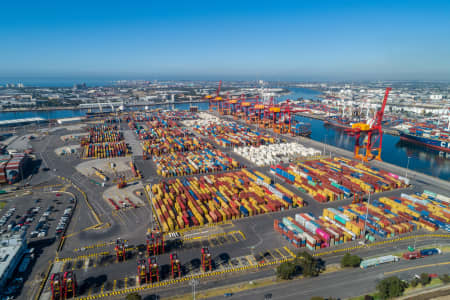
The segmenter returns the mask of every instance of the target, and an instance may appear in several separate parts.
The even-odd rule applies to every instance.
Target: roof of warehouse
[[[3,125],[19,124],[24,123],[34,122],[45,121],[45,119],[39,117],[36,117],[32,118],[26,118],[20,119],[8,120],[4,120],[0,121],[0,126]]]

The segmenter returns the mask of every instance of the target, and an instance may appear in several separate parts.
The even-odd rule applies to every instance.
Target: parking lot
[[[74,200],[70,194],[63,191],[57,192],[32,192],[31,194],[13,198],[15,201],[8,201],[0,216],[0,228],[2,233],[11,232],[22,232],[26,231],[26,236],[28,241],[46,238],[51,238],[59,236],[68,225],[73,212]]]

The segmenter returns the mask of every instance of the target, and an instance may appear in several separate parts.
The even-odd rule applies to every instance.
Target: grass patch
[[[418,291],[425,288],[433,287],[441,285],[443,285],[443,283],[441,279],[439,278],[432,278],[429,284],[422,286],[420,283],[415,287],[410,286],[404,290],[404,295]]]
[[[370,294],[366,294],[366,295],[370,295],[370,296],[374,297],[374,300],[381,300],[381,299],[378,294],[379,293],[368,293]],[[347,299],[349,300],[364,300],[365,296],[365,295],[364,295],[361,296],[354,297],[352,298]]]
[[[335,272],[343,270],[342,269],[340,265],[338,264],[331,264],[325,267],[327,268],[322,272],[320,273],[323,274],[331,273]]]
[[[0,209],[3,209],[6,205],[7,203],[4,201],[0,201]]]
[[[231,293],[233,294],[247,290],[273,285],[283,281],[282,280],[278,280],[274,278],[266,278],[258,280],[255,280],[251,282],[246,282],[228,286],[215,288],[196,292],[196,299],[205,299],[213,297],[223,296],[226,293]],[[175,300],[193,300],[192,294],[184,294],[186,295],[181,295],[168,298],[166,299]]]

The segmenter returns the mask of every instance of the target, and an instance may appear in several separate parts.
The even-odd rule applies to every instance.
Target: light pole
[[[405,178],[407,178],[408,174],[409,164],[411,156],[408,156],[407,165],[405,174]]]
[[[199,282],[199,281],[195,279],[191,279],[193,280],[190,280],[189,285],[192,286],[193,292],[193,300],[197,299],[196,298],[195,293],[195,288],[197,284],[198,286]]]

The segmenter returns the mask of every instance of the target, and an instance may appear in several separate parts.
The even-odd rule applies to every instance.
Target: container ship
[[[445,130],[433,129],[422,127],[410,127],[408,130],[400,131],[400,139],[406,141],[427,147],[437,150],[446,152],[450,152],[450,129]]]
[[[324,125],[327,125],[337,127],[343,129],[351,129],[352,127],[352,123],[357,123],[357,121],[352,120],[348,118],[337,116],[330,116],[332,117],[327,117],[324,121]]]

